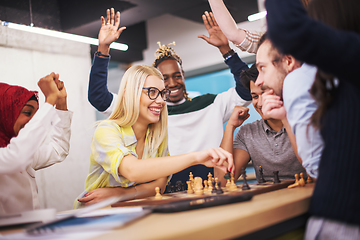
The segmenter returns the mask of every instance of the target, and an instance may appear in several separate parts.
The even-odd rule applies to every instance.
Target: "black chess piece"
[[[217,190],[215,184],[216,186],[215,180],[212,180],[211,185],[212,183],[212,192],[210,193],[216,193]]]
[[[182,191],[182,183],[180,180],[176,182],[175,187],[175,192],[179,192]]]
[[[223,190],[221,188],[221,183],[219,180],[217,183],[218,188],[216,190],[216,194],[223,194]]]
[[[263,169],[260,165],[259,167],[259,174],[260,172],[259,181],[257,182],[261,183],[265,183],[267,181],[264,179],[263,170]]]
[[[171,193],[171,185],[172,187],[171,182],[168,182],[167,186],[166,187],[166,193]]]
[[[278,176],[279,172],[280,171],[273,171],[274,177],[274,183],[280,183],[281,182],[279,178],[279,174]]]
[[[228,170],[227,172],[224,176],[225,179],[230,179],[231,177],[230,173]]]
[[[248,184],[247,185],[246,172],[245,168],[243,168],[242,167],[241,172],[243,179],[242,191],[243,190],[250,190],[250,188]]]

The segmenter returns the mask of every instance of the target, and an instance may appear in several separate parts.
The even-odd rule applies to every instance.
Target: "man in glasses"
[[[190,99],[186,91],[184,73],[181,59],[169,45],[165,46],[160,46],[156,52],[157,56],[153,66],[159,69],[164,77],[165,83],[165,87],[171,91],[167,101],[168,107],[168,111],[169,151],[171,155],[177,155],[195,151],[203,150],[208,148],[219,147],[223,134],[223,125],[229,118],[235,105],[246,106],[250,103],[251,97],[249,90],[243,87],[239,80],[240,72],[248,68],[247,66],[230,47],[227,39],[218,26],[212,14],[205,13],[203,17],[204,24],[209,34],[209,37],[202,35],[199,36],[211,45],[217,47],[225,59],[225,63],[229,66],[234,76],[236,84],[236,88],[231,88],[227,91],[219,94],[207,94]],[[95,57],[90,76],[89,89],[89,101],[98,110],[110,114],[113,108],[113,105],[117,96],[111,93],[107,89],[107,68],[109,60],[109,45],[119,37],[121,32],[124,28],[118,29],[120,24],[120,13],[117,13],[116,20],[114,9],[107,12],[107,20],[109,24],[102,26],[99,33],[99,44],[98,51]],[[180,180],[184,183],[189,177],[189,173],[192,172],[194,176],[199,176],[205,179],[210,171],[213,174],[213,169],[201,165],[197,165],[186,169],[178,173],[173,175],[171,182],[175,183]],[[149,90],[149,97],[155,96],[158,92]],[[164,98],[167,93],[161,93]]]

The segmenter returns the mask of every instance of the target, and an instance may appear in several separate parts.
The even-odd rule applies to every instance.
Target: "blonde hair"
[[[128,127],[134,125],[139,117],[140,100],[146,78],[151,75],[158,77],[164,81],[162,74],[156,68],[143,65],[136,65],[129,68],[125,73],[120,84],[117,101],[114,110],[108,119],[121,126]],[[155,157],[160,147],[167,147],[168,136],[167,125],[167,120],[168,116],[166,103],[160,114],[160,120],[156,123],[149,124],[148,128],[149,132],[147,138],[148,140],[145,144],[143,156]],[[162,152],[166,155],[166,150]]]

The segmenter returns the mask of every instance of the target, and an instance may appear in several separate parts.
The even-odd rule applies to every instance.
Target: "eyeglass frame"
[[[167,101],[170,97],[171,90],[165,88],[161,91],[158,88],[154,87],[143,88],[145,87],[141,88],[147,90],[148,90],[147,93],[147,94],[149,98],[149,99],[154,100],[156,100],[160,94],[161,93],[161,98],[165,101]],[[152,89],[156,89],[158,92],[155,98],[150,97],[150,90]],[[163,91],[168,91],[169,93],[168,97],[165,100],[163,96],[163,95],[165,92]]]

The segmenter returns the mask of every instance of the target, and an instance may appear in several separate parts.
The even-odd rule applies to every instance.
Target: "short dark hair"
[[[245,70],[243,70],[240,74],[240,81],[243,85],[245,87],[250,90],[250,81],[251,81],[255,82],[257,78],[259,73],[256,67],[256,66],[255,62],[249,69]]]

